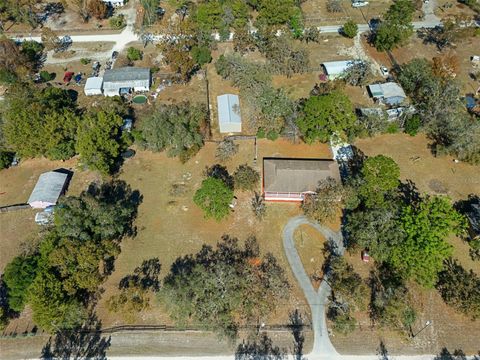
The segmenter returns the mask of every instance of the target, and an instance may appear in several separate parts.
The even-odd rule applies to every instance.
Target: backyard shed
[[[60,196],[64,191],[66,187],[68,176],[68,174],[60,172],[55,171],[52,171],[41,174],[28,200],[28,204],[33,208],[45,208],[56,204]]]
[[[263,192],[266,201],[302,201],[306,193],[314,193],[318,185],[319,181],[327,179],[329,177],[340,180],[339,168],[337,162],[331,159],[307,159],[263,158]]]
[[[336,61],[326,62],[322,63],[322,66],[325,73],[328,77],[329,80],[333,80],[337,78],[342,76],[348,69],[350,67],[354,65],[360,61],[358,60],[346,60],[342,61]]]
[[[115,96],[120,94],[121,90],[124,92],[144,92],[149,90],[151,83],[150,68],[122,67],[124,68],[110,69],[105,71],[103,78],[103,88],[105,96]]]
[[[85,85],[84,90],[85,95],[90,96],[97,95],[101,95],[103,92],[103,78],[101,77],[89,77],[91,78],[87,78]]]
[[[103,2],[112,7],[120,7],[125,5],[125,1],[123,0],[102,0]]]
[[[218,115],[219,128],[221,133],[226,133],[241,132],[241,120],[239,99],[238,95],[230,94],[225,94],[217,97]]]
[[[388,82],[381,84],[373,84],[368,86],[368,90],[371,96],[389,105],[397,105],[401,103],[406,99],[406,95],[404,91],[400,85],[394,82]]]

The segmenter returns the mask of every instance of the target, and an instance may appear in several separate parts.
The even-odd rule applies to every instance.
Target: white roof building
[[[325,72],[329,79],[334,79],[344,74],[347,69],[357,63],[361,61],[359,60],[345,60],[343,61],[336,61],[326,62],[322,63],[322,66]]]
[[[123,0],[101,0],[105,3],[113,7],[120,7],[125,5],[125,1]]]
[[[91,78],[87,78],[85,85],[84,90],[85,95],[89,96],[98,95],[102,95],[103,91],[103,77],[89,77]]]
[[[150,69],[148,68],[123,67],[121,68],[106,70],[103,77],[103,88],[105,96],[114,96],[118,95],[122,92],[142,92],[149,91],[151,82]]]
[[[65,189],[65,187],[67,182],[68,174],[55,171],[52,171],[41,174],[28,200],[28,204],[33,208],[44,208],[57,204],[58,199]]]
[[[221,133],[241,132],[241,117],[240,110],[239,99],[238,95],[230,94],[225,94],[217,97],[218,115],[219,128]]]
[[[397,105],[401,103],[406,99],[406,95],[404,91],[400,85],[394,82],[389,82],[381,84],[373,84],[368,86],[368,91],[369,89],[370,95],[374,98],[376,98],[389,105]]]

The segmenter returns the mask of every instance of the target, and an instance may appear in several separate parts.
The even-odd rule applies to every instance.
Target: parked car
[[[352,2],[352,7],[357,8],[366,6],[370,3],[366,1],[354,1],[356,2]]]
[[[369,26],[369,28],[373,31],[377,30],[381,23],[381,20],[377,18],[373,18],[368,22]]]
[[[380,66],[380,71],[383,77],[387,77],[389,76],[389,72],[388,68],[384,66]]]
[[[118,59],[117,58],[119,54],[118,51],[113,51],[111,56],[112,60]]]

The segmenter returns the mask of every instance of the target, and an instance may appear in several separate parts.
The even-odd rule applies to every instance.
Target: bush
[[[353,38],[357,35],[358,31],[358,25],[354,22],[351,20],[350,20],[344,24],[342,31],[345,36],[349,38]]]
[[[272,130],[271,130],[267,133],[266,138],[272,141],[276,141],[274,140],[278,139],[279,135],[276,131]]]
[[[421,120],[419,116],[420,115],[414,115],[410,117],[405,121],[404,132],[410,135],[411,136],[415,136],[418,132],[421,125]]]
[[[110,17],[109,24],[110,26],[115,29],[121,29],[125,27],[126,25],[125,16],[122,14],[111,18]]]
[[[246,164],[243,164],[238,167],[234,174],[234,179],[235,187],[239,189],[246,190],[254,190],[258,184],[260,180],[260,174],[254,169]]]
[[[90,63],[91,61],[91,59],[89,58],[81,58],[80,61],[82,65],[86,65]]]
[[[200,47],[197,46],[192,48],[191,53],[193,59],[199,66],[203,66],[205,64],[210,63],[212,59],[211,52],[209,48],[204,46]]]
[[[127,56],[128,60],[133,61],[141,60],[143,57],[143,52],[140,50],[133,47],[129,47],[127,51]]]
[[[40,77],[42,81],[42,82],[46,82],[50,81],[54,79],[54,75],[48,72],[49,71],[42,70],[40,73]]]
[[[389,124],[386,130],[387,133],[392,134],[398,133],[399,129],[399,127],[398,123],[394,122],[390,124]]]
[[[258,129],[256,134],[257,138],[262,139],[266,137],[265,130],[264,128],[260,128]]]
[[[4,169],[9,167],[14,157],[14,153],[6,151],[0,151],[0,170]]]
[[[239,145],[234,143],[232,140],[226,139],[224,140],[218,144],[215,155],[216,159],[220,161],[225,161],[229,159],[235,155],[238,151]]]

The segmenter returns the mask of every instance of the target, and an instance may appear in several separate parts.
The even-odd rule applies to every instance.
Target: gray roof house
[[[404,91],[400,85],[394,82],[386,82],[388,83],[377,84],[373,84],[368,86],[368,90],[371,96],[389,105],[397,105],[401,103],[406,99],[406,95]]]
[[[238,95],[230,94],[225,94],[217,97],[218,115],[219,128],[221,133],[226,133],[241,132],[241,128],[242,122],[241,118],[240,109],[239,99]]]
[[[150,68],[123,67],[121,68],[106,70],[103,77],[103,88],[105,96],[114,96],[118,95],[122,92],[144,92],[149,90],[151,83]]]
[[[329,176],[340,181],[340,174],[338,164],[335,160],[329,159],[299,159],[291,158],[287,159],[281,158],[263,158],[263,193],[266,201],[303,201],[305,193],[313,193],[317,188],[319,181],[327,179]]]
[[[68,178],[68,174],[60,172],[55,171],[52,171],[41,174],[28,200],[28,204],[33,208],[45,208],[52,205],[56,204],[60,196],[64,192],[67,182]]]

